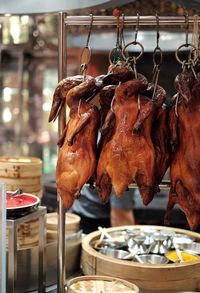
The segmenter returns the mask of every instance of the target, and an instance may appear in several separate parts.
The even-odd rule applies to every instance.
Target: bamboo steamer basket
[[[200,261],[159,265],[143,264],[131,261],[121,260],[104,255],[96,251],[91,245],[91,243],[100,238],[100,231],[96,231],[87,235],[82,241],[82,270],[85,275],[91,275],[95,274],[100,275],[104,275],[121,278],[128,281],[136,284],[140,288],[144,290],[152,290],[161,292],[164,291],[191,291],[195,292],[200,290]],[[109,228],[108,227],[107,232],[124,230],[126,228],[137,229],[142,227],[153,229],[173,231],[190,236],[195,237],[196,241],[200,242],[200,234],[182,229],[157,226],[145,226],[136,225],[132,226]]]
[[[46,221],[47,235],[47,239],[57,239],[58,227],[58,216],[56,212],[52,212],[54,213],[48,213],[46,216]],[[68,236],[68,234],[72,234],[78,232],[80,229],[80,217],[77,215],[70,213],[66,213],[65,218],[65,232]]]
[[[42,162],[39,158],[26,156],[0,156],[0,180],[5,181],[8,190],[13,191],[18,188],[20,188],[25,192],[34,194],[41,198],[42,194]]]
[[[17,246],[21,248],[25,248],[30,246],[37,245],[39,240],[39,224],[38,219],[33,219],[33,220],[25,222],[17,226]],[[7,247],[8,245],[9,239],[8,234],[8,230],[7,228],[6,241]]]
[[[138,293],[140,289],[136,285],[126,281],[119,278],[115,278],[106,276],[97,276],[91,275],[93,276],[83,276],[74,278],[67,282],[67,293],[121,293],[119,292],[128,293]]]

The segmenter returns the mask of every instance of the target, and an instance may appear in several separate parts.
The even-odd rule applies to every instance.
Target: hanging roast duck
[[[140,74],[139,78],[130,80],[119,85],[116,87],[114,102],[112,107],[115,117],[115,127],[111,139],[104,143],[97,167],[97,180],[96,184],[100,195],[103,201],[107,200],[113,187],[117,196],[121,195],[128,187],[128,185],[134,181],[137,183],[144,203],[147,204],[152,200],[154,193],[155,156],[154,148],[151,137],[152,115],[155,109],[153,101],[147,97],[142,95],[147,88],[147,80]],[[109,112],[107,116],[103,127],[103,131],[110,130],[110,116],[113,120],[113,116]],[[163,101],[163,96],[165,92],[160,93],[160,88],[156,93]],[[140,94],[140,111],[138,108],[138,94]]]
[[[173,149],[170,168],[171,186],[166,214],[166,221],[169,221],[171,211],[174,205],[178,204],[185,214],[191,229],[195,230],[200,224],[200,147],[200,99],[199,90],[200,92],[200,76],[199,63],[193,71],[191,68],[185,70],[177,76],[175,82],[178,93],[172,103],[171,107],[169,124],[171,132],[171,141]]]
[[[82,81],[78,75],[78,77],[67,79],[68,87],[65,82],[59,84],[55,91],[54,96],[53,107],[50,116],[50,120],[55,120],[63,104],[66,103],[70,109],[69,120],[59,139],[58,143],[61,148],[58,157],[56,171],[56,181],[58,193],[61,197],[65,208],[70,208],[75,198],[79,197],[81,188],[90,178],[93,174],[96,167],[96,149],[97,135],[100,122],[100,116],[98,108],[85,100],[94,95],[103,87],[102,82],[102,77],[98,79],[87,76],[85,81]],[[72,88],[72,82],[74,86]]]

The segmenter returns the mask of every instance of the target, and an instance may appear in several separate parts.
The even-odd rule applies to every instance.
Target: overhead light
[[[7,123],[11,121],[12,117],[12,114],[9,108],[7,107],[5,108],[4,109],[2,115],[3,122]]]
[[[5,87],[3,90],[3,100],[6,102],[10,102],[11,101],[12,89],[8,87]]]

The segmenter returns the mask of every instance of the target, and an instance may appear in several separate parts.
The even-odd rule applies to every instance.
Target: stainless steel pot
[[[28,292],[33,291],[38,289],[38,246],[31,247],[25,248],[17,250],[17,279],[15,292],[17,293]],[[66,245],[65,249],[66,255],[66,271],[67,277],[78,271],[80,268],[81,241],[82,232],[81,230],[76,233],[72,234],[66,236]],[[57,280],[57,241],[52,241],[46,244],[46,287],[56,284]]]

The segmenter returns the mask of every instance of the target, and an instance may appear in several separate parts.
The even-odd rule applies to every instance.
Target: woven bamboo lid
[[[96,276],[83,276],[71,279],[67,284],[67,293],[122,293],[120,292],[127,293],[138,293],[139,289],[136,285],[122,279],[105,276],[100,276],[94,275]]]

